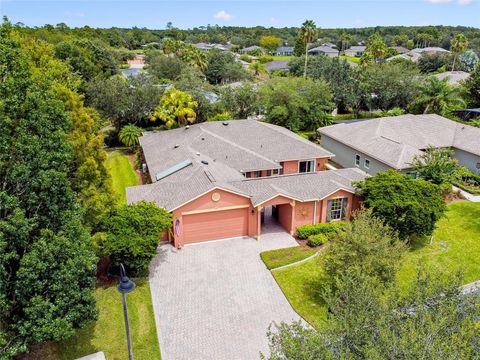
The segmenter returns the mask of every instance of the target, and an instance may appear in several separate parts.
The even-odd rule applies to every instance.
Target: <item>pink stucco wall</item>
[[[292,206],[289,204],[283,204],[278,206],[279,214],[279,218],[278,220],[282,227],[287,231],[292,234],[295,228],[293,227],[292,216],[293,211],[292,210]]]
[[[227,211],[206,212],[198,215],[183,215],[182,213],[190,211],[208,210],[241,206],[245,206],[243,213],[246,218],[246,232],[250,231],[250,226],[249,222],[251,217],[250,215],[251,205],[250,198],[218,189],[215,189],[173,211],[173,223],[175,224],[176,220],[180,220],[179,233],[174,229],[174,246],[179,247],[184,245],[185,241],[184,216],[195,216],[195,220],[203,222],[206,226],[200,226],[198,230],[198,234],[193,235],[193,239],[197,240],[203,237],[211,238],[211,229],[220,228],[222,222],[227,225],[229,216],[233,215]],[[216,202],[212,200],[212,193],[218,193],[220,196],[220,200]],[[238,236],[238,229],[232,227],[232,236]],[[228,230],[224,237],[229,237]],[[238,217],[238,212],[234,215]]]
[[[325,170],[326,163],[328,162],[328,158],[317,158],[316,161],[316,166],[315,171],[317,172]]]
[[[348,198],[347,211],[346,210],[347,216],[347,220],[350,220],[352,208],[353,199],[354,195],[352,193],[344,191],[345,190],[340,190],[338,191],[323,199],[322,198],[321,205],[321,215],[320,222],[326,222],[327,210],[327,205],[328,201],[337,198],[341,198],[346,197]]]
[[[296,202],[295,206],[294,217],[294,227],[295,229],[300,226],[302,225],[309,224],[313,224],[314,222],[314,203],[313,201],[311,202]]]
[[[283,165],[283,173],[284,175],[298,173],[298,160],[293,160],[295,161],[285,161]]]

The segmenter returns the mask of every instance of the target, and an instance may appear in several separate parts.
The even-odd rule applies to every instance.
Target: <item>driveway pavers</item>
[[[162,356],[163,360],[199,359],[258,359],[260,351],[268,354],[267,330],[271,322],[301,320],[291,307],[272,276],[258,256],[261,251],[297,245],[296,241],[280,227],[274,224],[267,224],[259,241],[246,237],[189,245],[178,251],[170,245],[160,245],[158,256],[153,260],[150,270],[150,283],[156,323]]]

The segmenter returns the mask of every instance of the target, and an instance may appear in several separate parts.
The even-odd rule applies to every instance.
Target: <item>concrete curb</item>
[[[297,265],[310,260],[311,259],[319,255],[319,254],[318,250],[316,253],[304,259],[300,260],[296,262],[285,265],[272,269],[270,269],[271,272],[277,270],[286,268]]]

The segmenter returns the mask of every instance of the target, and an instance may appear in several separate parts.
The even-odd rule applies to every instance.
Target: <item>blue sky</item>
[[[72,27],[88,25],[94,27],[130,27],[134,26],[158,29],[163,29],[170,20],[178,28],[188,28],[210,24],[244,26],[262,25],[269,27],[297,26],[307,19],[313,19],[319,27],[325,28],[340,27],[361,27],[383,25],[458,25],[480,27],[480,0],[369,0],[331,0],[327,1],[275,0],[264,1],[244,0],[214,1],[154,0],[147,1],[137,0],[58,0],[54,1],[8,0],[0,0],[0,14],[8,16],[13,23],[21,22],[29,26],[38,26],[63,22]]]

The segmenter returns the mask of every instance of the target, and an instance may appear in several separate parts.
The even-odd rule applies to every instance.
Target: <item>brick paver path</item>
[[[299,320],[299,316],[294,312],[270,273],[264,265],[259,256],[261,251],[297,245],[294,239],[277,226],[269,224],[259,242],[251,238],[240,238],[190,245],[178,250],[169,245],[162,245],[150,268],[150,280],[153,304],[161,352],[163,360],[197,360],[258,359],[260,351],[268,354],[268,345],[266,331],[271,322]]]

